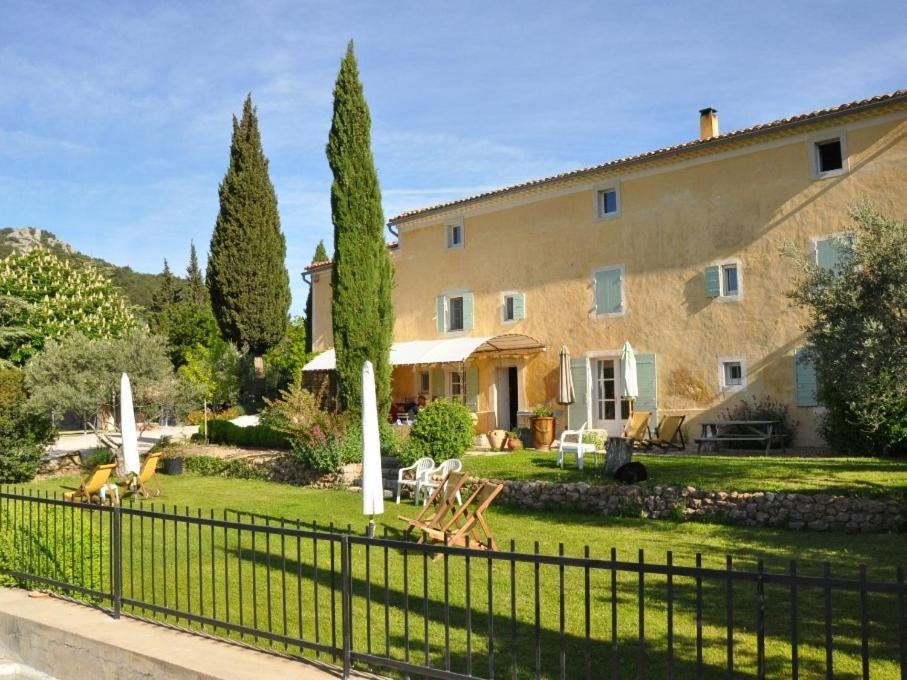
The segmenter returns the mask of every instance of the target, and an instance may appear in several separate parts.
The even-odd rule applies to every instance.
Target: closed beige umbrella
[[[559,355],[559,376],[557,402],[562,405],[568,405],[575,402],[575,393],[570,362],[570,355],[566,345],[562,345]],[[569,407],[567,410],[567,417],[566,428],[569,429]]]

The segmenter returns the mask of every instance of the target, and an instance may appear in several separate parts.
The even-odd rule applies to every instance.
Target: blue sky
[[[160,271],[164,256],[179,272],[186,266],[190,238],[205,256],[217,210],[217,187],[227,166],[231,113],[239,112],[248,91],[256,104],[287,241],[294,313],[302,311],[306,289],[299,276],[320,238],[330,246],[330,172],[323,152],[330,123],[332,86],[347,40],[353,37],[373,121],[373,146],[383,191],[386,218],[412,208],[696,138],[699,108],[717,107],[723,131],[907,87],[907,27],[901,2],[564,2],[538,1],[230,2],[33,2],[6,0],[0,25],[0,226],[36,226],[48,229],[86,253],[143,271]]]

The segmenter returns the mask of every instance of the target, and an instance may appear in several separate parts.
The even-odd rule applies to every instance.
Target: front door
[[[497,427],[501,429],[510,430],[516,429],[517,423],[518,401],[519,388],[517,366],[497,368],[496,384],[497,392]]]
[[[622,430],[630,412],[630,405],[629,400],[619,398],[622,392],[622,383],[619,367],[619,360],[615,358],[594,359],[592,367],[593,379],[592,391],[593,405],[592,411],[593,421],[589,426],[608,430],[609,436],[618,436]]]

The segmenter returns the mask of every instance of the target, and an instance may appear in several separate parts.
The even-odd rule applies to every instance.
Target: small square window
[[[815,143],[816,163],[817,173],[821,175],[827,173],[837,171],[843,169],[843,156],[842,143],[840,137]]]
[[[735,297],[739,295],[738,268],[736,264],[722,265],[722,295],[730,297]]]
[[[430,372],[421,372],[419,376],[419,388],[420,393],[424,394],[428,394],[430,391]]]
[[[616,189],[607,189],[599,192],[599,212],[601,217],[614,216],[618,214],[618,197]]]
[[[741,362],[737,361],[730,361],[723,364],[724,372],[724,383],[726,387],[743,386],[743,371]]]
[[[447,248],[455,248],[463,246],[463,226],[460,224],[452,224],[447,226]]]
[[[451,297],[448,301],[448,331],[460,331],[464,329],[463,306],[463,297]]]

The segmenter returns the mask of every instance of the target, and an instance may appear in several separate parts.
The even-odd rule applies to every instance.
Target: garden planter
[[[506,437],[506,430],[496,429],[498,430],[493,430],[488,433],[488,439],[492,450],[499,451],[503,447]]]
[[[183,458],[165,458],[161,464],[163,473],[169,475],[178,475],[183,473]]]
[[[523,448],[522,441],[518,438],[508,438],[506,441],[506,445],[507,449],[511,451],[520,450]]]
[[[530,425],[533,447],[539,450],[548,450],[555,437],[555,417],[534,416],[530,418]]]

